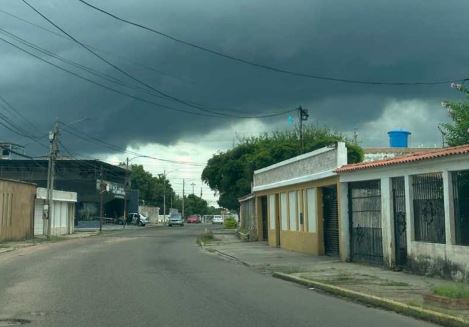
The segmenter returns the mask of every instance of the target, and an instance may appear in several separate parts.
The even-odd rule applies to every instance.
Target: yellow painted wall
[[[314,233],[295,231],[280,231],[281,247],[286,249],[314,255],[319,255],[318,237],[318,233]]]
[[[300,224],[299,219],[296,218],[297,230],[280,230],[280,247],[286,249],[314,255],[324,255],[323,222],[323,212],[321,187],[334,185],[338,185],[338,177],[331,177],[322,180],[289,186],[256,193],[257,202],[260,207],[260,202],[259,198],[262,196],[268,196],[272,194],[279,194],[285,192],[288,199],[288,192],[297,191],[297,196],[298,210],[302,210],[305,217],[304,224]],[[311,217],[307,211],[307,206],[302,195],[308,188],[317,188],[317,204],[315,216],[316,220],[316,232],[314,233],[307,231],[307,220]],[[280,226],[281,219],[279,219],[274,230],[271,225],[268,230],[268,244],[271,246],[277,246],[277,230]],[[260,211],[258,211],[258,230],[262,231],[262,221]],[[267,219],[269,226],[270,224],[269,211],[270,209],[268,204],[268,215]],[[280,215],[280,208],[277,203],[277,215]],[[340,201],[339,194],[338,195],[338,201]],[[288,226],[290,220],[288,218]]]

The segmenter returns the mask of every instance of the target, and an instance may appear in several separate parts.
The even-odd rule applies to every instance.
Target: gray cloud
[[[292,1],[268,0],[206,1],[202,3],[191,1],[92,1],[120,15],[203,45],[254,61],[297,71],[362,80],[436,80],[466,77],[469,45],[465,39],[469,33],[469,26],[466,21],[469,3],[458,1],[345,1]],[[310,108],[311,118],[336,129],[348,131],[354,128],[364,128],[384,115],[391,101],[410,103],[417,101],[431,104],[435,109],[441,100],[457,96],[447,85],[432,87],[393,87],[350,85],[304,79],[264,71],[203,53],[112,20],[81,5],[76,1],[34,1],[30,2],[80,40],[101,49],[104,56],[148,83],[178,97],[225,112],[258,113],[284,110],[302,104]],[[154,107],[99,88],[37,61],[0,42],[0,66],[3,73],[0,77],[0,93],[38,125],[38,131],[48,131],[55,118],[71,121],[85,117],[91,118],[75,127],[105,141],[121,145],[153,143],[174,144],[179,140],[207,134],[212,130],[231,126],[236,120],[184,114]],[[73,43],[0,13],[1,27],[62,56],[79,62],[136,86],[134,82],[116,72]],[[8,1],[3,9],[48,28],[54,29],[20,2]],[[65,140],[75,151],[92,153],[104,151],[68,136]],[[182,105],[150,96],[138,90],[116,87],[120,90],[178,108],[195,111]],[[428,139],[428,127],[414,126],[414,136],[423,135]],[[266,125],[279,126],[286,117],[265,120]],[[4,139],[16,139],[3,130],[0,135]],[[69,68],[88,77],[99,79],[74,68]],[[438,131],[434,130],[433,138],[438,139]],[[400,110],[402,116],[407,110]]]

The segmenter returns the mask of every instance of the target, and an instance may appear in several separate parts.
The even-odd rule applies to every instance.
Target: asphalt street
[[[228,326],[378,326],[383,327],[432,326],[427,323],[386,311],[365,306],[317,292],[301,286],[273,278],[244,266],[205,252],[194,241],[204,226],[187,226],[174,228],[160,227],[114,232],[101,236],[41,245],[0,255],[0,326],[10,326],[3,319],[23,319],[27,326]]]

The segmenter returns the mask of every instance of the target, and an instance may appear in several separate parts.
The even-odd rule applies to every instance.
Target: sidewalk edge
[[[336,286],[291,275],[279,272],[274,272],[272,275],[273,277],[303,285],[317,288],[332,294],[337,295],[356,300],[362,303],[368,304],[390,310],[402,314],[416,318],[447,326],[456,327],[469,327],[469,322],[460,318],[429,310],[405,304],[395,301],[346,289]]]

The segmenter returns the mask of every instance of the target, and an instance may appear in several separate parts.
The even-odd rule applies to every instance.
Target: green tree
[[[139,190],[139,194],[140,200],[146,204],[160,207],[162,210],[164,206],[164,194],[166,194],[166,203],[167,211],[169,211],[169,200],[171,196],[176,199],[176,195],[168,179],[162,174],[155,176],[145,170],[142,165],[131,165],[131,172],[130,176],[132,188]]]
[[[238,145],[228,151],[215,154],[208,162],[202,173],[202,179],[210,188],[219,192],[219,205],[230,210],[238,210],[239,206],[238,198],[250,192],[252,179],[253,171],[296,156],[301,154],[298,138],[298,133],[294,131],[286,131],[284,132],[275,132],[256,137],[242,139]],[[304,143],[304,152],[309,152],[335,143],[339,141],[348,141],[345,137],[326,128],[315,128],[311,126],[306,126],[303,133]],[[363,150],[357,145],[347,142],[348,158],[349,163],[359,162],[363,160]]]
[[[469,102],[465,101],[456,102],[452,101],[441,103],[447,109],[452,122],[441,124],[442,131],[446,143],[450,146],[454,146],[466,144],[469,144]],[[456,89],[464,94],[465,98],[469,100],[469,89],[465,88],[463,84],[452,83],[451,87]]]

